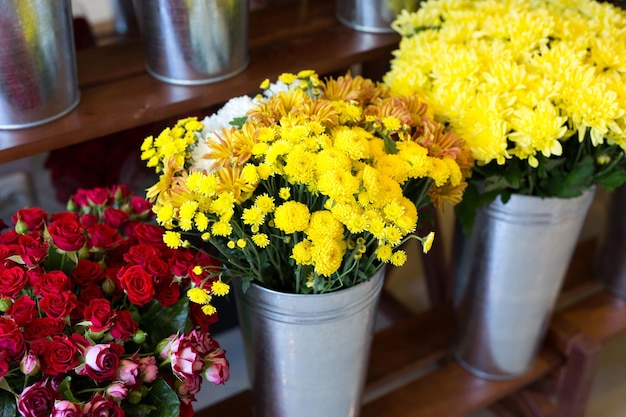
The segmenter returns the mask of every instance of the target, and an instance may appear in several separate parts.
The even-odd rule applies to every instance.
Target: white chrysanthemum
[[[215,113],[204,118],[202,122],[204,124],[204,128],[202,132],[202,137],[206,137],[210,132],[221,131],[223,127],[231,128],[230,122],[237,118],[245,116],[247,112],[255,106],[255,104],[252,98],[248,96],[232,97],[227,103]]]

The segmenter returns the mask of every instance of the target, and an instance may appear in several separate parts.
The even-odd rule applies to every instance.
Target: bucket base
[[[26,123],[14,124],[9,124],[5,125],[0,123],[0,130],[12,130],[23,129],[37,126],[45,124],[51,122],[64,116],[68,114],[75,109],[78,105],[80,101],[80,95],[77,95],[76,100],[67,108],[61,112],[47,118],[31,122]]]
[[[387,28],[383,27],[378,27],[361,25],[347,20],[340,15],[336,15],[336,18],[344,25],[358,31],[371,33],[384,34],[388,34],[397,33],[390,27]]]
[[[162,75],[155,72],[146,65],[147,72],[153,77],[159,80],[170,84],[188,86],[209,84],[222,81],[233,77],[243,72],[249,66],[249,58],[248,56],[242,66],[230,72],[217,75],[212,77],[197,79],[178,79]]]
[[[502,374],[494,374],[482,371],[472,366],[457,355],[455,353],[454,357],[457,362],[466,370],[477,377],[489,380],[498,381],[506,381],[515,379],[522,376],[528,372],[526,371],[520,373]]]

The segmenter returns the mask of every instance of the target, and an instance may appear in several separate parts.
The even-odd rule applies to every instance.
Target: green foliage
[[[11,393],[4,390],[0,390],[0,417],[15,417],[17,414],[17,405],[15,396]]]
[[[149,346],[156,346],[161,340],[170,336],[170,335],[179,333],[182,329],[189,330],[191,326],[191,322],[189,318],[189,299],[183,296],[177,303],[164,309],[157,300],[152,302],[142,310],[140,324],[141,328],[147,329],[148,335],[147,334]]]

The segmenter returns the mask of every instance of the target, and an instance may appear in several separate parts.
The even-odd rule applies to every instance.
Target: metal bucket
[[[377,303],[384,280],[384,273],[382,269],[370,280],[353,287],[333,293],[313,295],[301,295],[276,292],[253,284],[244,295],[238,285],[236,295],[240,326],[244,342],[253,399],[254,417],[357,417],[360,411],[374,324]]]
[[[498,200],[479,210],[471,235],[462,250],[455,291],[455,306],[457,318],[457,339],[455,345],[455,357],[468,370],[478,376],[489,379],[511,379],[526,373],[530,368],[546,332],[548,323],[595,190],[593,189],[574,199],[545,198],[515,195],[505,204]]]
[[[420,4],[420,0],[337,0],[336,5],[336,16],[339,21],[345,25],[359,31],[378,33],[394,33],[391,24],[395,19],[401,10],[405,9],[411,12],[417,10]]]
[[[607,290],[622,298],[626,298],[626,184],[619,187],[612,192],[608,215],[605,239],[601,249],[598,254],[596,275],[599,282],[603,284]]]
[[[79,101],[79,97],[70,0],[0,0],[0,129],[14,129],[25,128],[43,124],[61,117],[75,108]]]
[[[220,81],[234,76],[243,71],[248,63],[248,0],[135,0],[136,13],[143,42],[147,70],[155,78],[173,84],[190,85],[203,84]]]

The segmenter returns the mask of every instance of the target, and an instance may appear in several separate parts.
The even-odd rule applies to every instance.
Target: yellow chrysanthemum
[[[228,294],[230,290],[230,286],[226,283],[220,280],[213,282],[211,286],[211,293],[218,296],[224,296]],[[210,300],[206,302],[208,303]]]
[[[253,234],[252,239],[253,243],[257,246],[261,248],[266,248],[270,243],[270,241],[267,235],[268,234],[263,233]]]
[[[208,304],[212,299],[211,295],[207,290],[196,287],[192,287],[187,292],[187,296],[189,300],[197,304]]]
[[[177,249],[183,246],[184,241],[181,237],[180,233],[173,231],[166,231],[163,235],[163,241],[168,247],[173,249]]]
[[[274,215],[274,221],[276,228],[277,228],[287,234],[303,231],[308,227],[310,215],[308,207],[304,204],[294,201],[287,201],[276,208]]]

